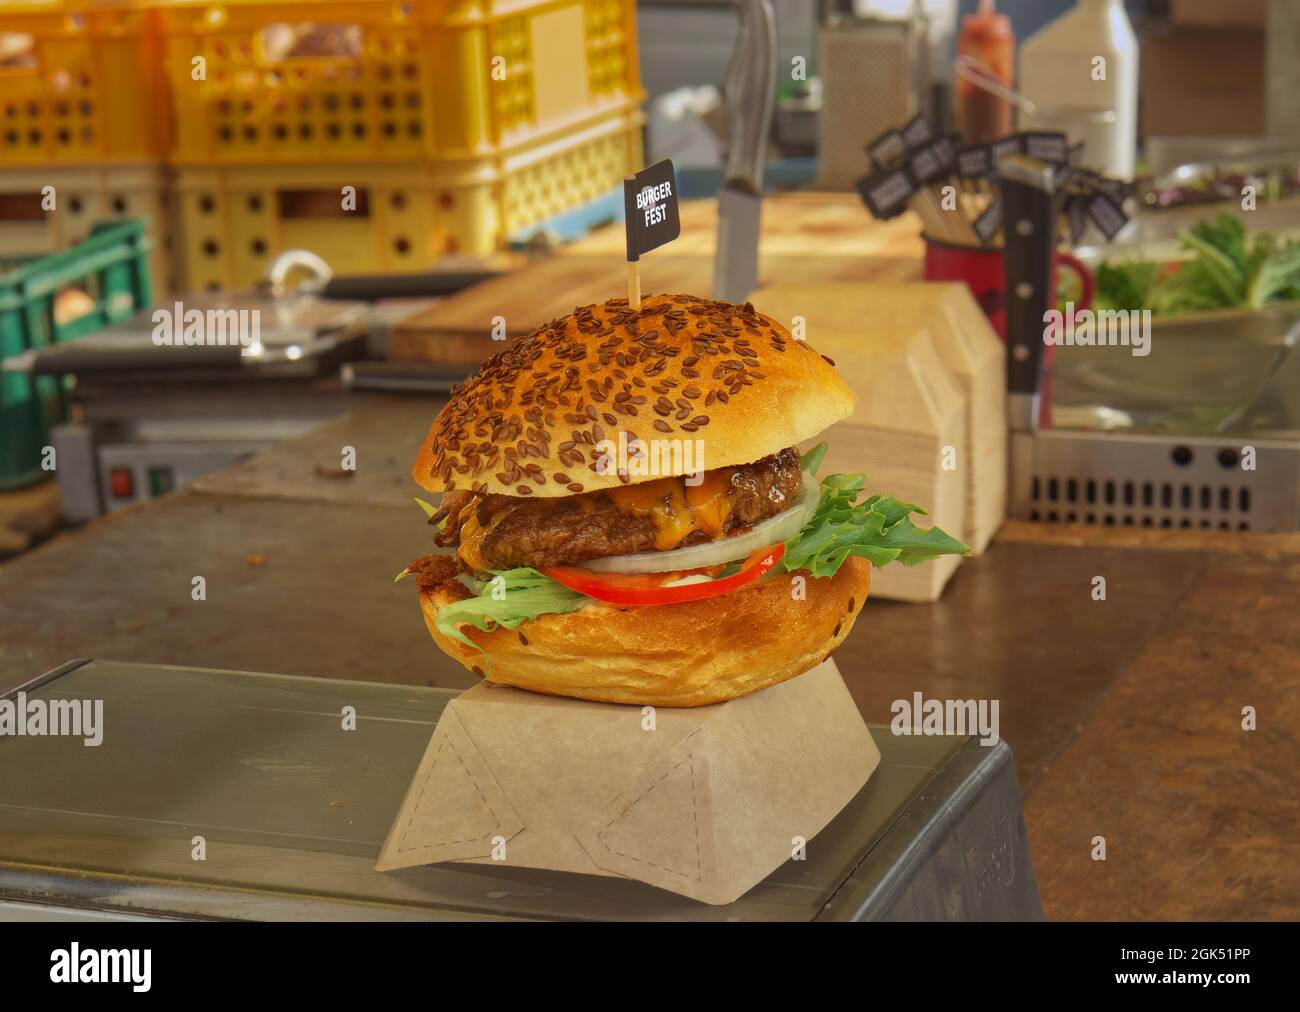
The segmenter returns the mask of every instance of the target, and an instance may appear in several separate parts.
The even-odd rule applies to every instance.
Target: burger
[[[825,660],[848,635],[868,595],[872,565],[913,564],[968,548],[936,528],[920,529],[910,519],[920,508],[875,494],[865,498],[862,475],[817,475],[826,444],[800,449],[853,410],[854,397],[829,360],[754,308],[685,295],[656,295],[634,309],[618,298],[547,323],[485,362],[478,373],[456,388],[432,424],[411,473],[421,487],[442,497],[436,505],[417,498],[433,527],[434,551],[402,570],[416,582],[427,627],[438,646],[470,671],[492,682],[545,693],[613,703],[690,707],[732,699],[800,675]]]

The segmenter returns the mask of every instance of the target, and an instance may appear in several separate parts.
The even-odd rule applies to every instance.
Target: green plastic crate
[[[38,257],[0,263],[0,360],[54,343],[78,339],[126,318],[153,303],[147,258],[151,245],[145,234],[146,218],[97,224],[85,240],[66,250]],[[44,447],[49,444],[49,429],[66,418],[68,388],[58,377],[31,377],[20,373],[0,372],[0,490],[30,484],[46,476],[40,465]],[[71,286],[82,288],[95,303],[94,308],[69,323],[55,324],[53,307],[58,293]]]

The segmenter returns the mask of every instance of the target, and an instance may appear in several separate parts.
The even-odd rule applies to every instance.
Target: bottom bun
[[[440,634],[434,623],[438,609],[458,599],[456,584],[421,591],[421,605],[428,629],[441,649],[474,673],[494,682],[543,693],[604,702],[691,708],[732,699],[801,675],[828,657],[848,634],[866,598],[870,581],[870,563],[851,556],[833,577],[814,579],[804,573],[766,580],[736,592],[696,602],[664,606],[621,608],[596,604],[571,613],[543,615],[511,631],[500,627],[490,632],[461,627],[483,652]],[[793,582],[797,575],[805,579],[802,596]]]

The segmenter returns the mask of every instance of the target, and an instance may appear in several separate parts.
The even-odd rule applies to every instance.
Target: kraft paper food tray
[[[482,683],[448,703],[382,849],[376,869],[384,871],[444,861],[496,864],[631,878],[715,905],[736,900],[792,856],[801,841],[810,841],[859,791],[879,763],[879,753],[833,661],[827,660],[802,676],[739,699],[697,708],[653,708],[579,701]]]

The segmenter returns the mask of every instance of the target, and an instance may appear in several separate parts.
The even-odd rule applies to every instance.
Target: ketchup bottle
[[[956,46],[958,55],[973,58],[983,64],[984,76],[989,75],[1005,88],[1011,89],[1014,83],[1015,37],[1009,18],[995,13],[993,0],[981,0],[978,12],[963,18],[962,29]],[[1012,104],[959,75],[956,80],[955,120],[958,130],[968,144],[984,143],[1014,133],[1014,110]]]

